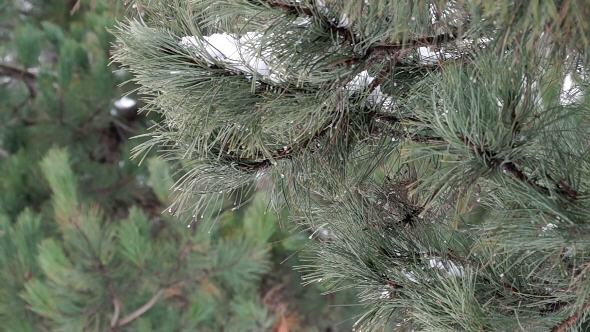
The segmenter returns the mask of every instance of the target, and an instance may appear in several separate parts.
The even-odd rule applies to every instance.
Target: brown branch
[[[563,196],[566,197],[571,200],[576,200],[578,196],[578,192],[569,185],[564,179],[556,180],[548,174],[546,174],[546,176],[555,186],[557,192]]]
[[[590,302],[587,302],[581,309],[581,310],[575,313],[566,319],[561,323],[553,328],[551,332],[566,332],[578,323],[578,322],[582,317],[585,311],[587,311],[590,307]]]
[[[488,150],[484,147],[479,146],[470,141],[468,137],[459,136],[459,139],[475,154],[484,158],[484,160],[494,166],[500,165],[503,172],[510,175],[521,182],[525,183],[541,193],[547,195],[550,193],[549,189],[537,183],[527,175],[512,161],[504,162],[500,159],[496,157],[496,152]]]
[[[590,262],[589,262],[585,264],[584,264],[582,268],[580,268],[578,273],[573,279],[573,284],[578,283],[581,279],[585,277],[586,273],[590,270]]]
[[[436,46],[445,43],[451,42],[457,39],[457,35],[454,33],[444,33],[439,35],[431,36],[427,36],[419,37],[405,41],[406,42],[387,44],[377,44],[369,47],[369,52],[383,51],[387,52],[396,51],[404,49],[411,48],[426,46]]]
[[[502,170],[507,173],[510,174],[517,179],[523,182],[528,184],[544,195],[550,195],[550,190],[544,186],[540,185],[528,177],[523,171],[519,169],[517,165],[512,162],[502,164]],[[547,178],[555,184],[556,193],[569,200],[572,201],[577,200],[578,192],[563,180],[556,181],[551,178],[551,176],[547,175]]]
[[[113,302],[114,311],[110,323],[111,328],[113,329],[117,327],[118,320],[119,320],[121,304],[120,300],[116,297],[114,297],[112,302]]]
[[[268,167],[273,164],[276,160],[287,159],[292,157],[293,153],[296,149],[295,144],[290,146],[286,146],[286,148],[276,150],[270,158],[263,158],[246,160],[242,159],[238,157],[229,156],[227,159],[232,162],[240,164],[243,168],[251,170],[255,170],[262,169]],[[324,136],[332,127],[327,123],[324,127],[313,135],[302,141],[297,144],[297,147],[305,147],[315,140],[319,138]]]
[[[70,10],[69,14],[72,16],[77,13],[80,9],[81,5],[81,0],[77,0],[73,5]]]
[[[15,79],[19,79],[23,81],[27,87],[29,91],[30,97],[31,99],[36,97],[36,90],[34,84],[37,78],[37,75],[28,71],[28,70],[20,68],[5,64],[0,64],[0,76],[5,76],[10,77]]]
[[[367,90],[367,94],[370,94],[385,81],[387,77],[393,69],[399,58],[399,52],[395,54],[393,59],[390,64],[385,65],[380,71],[375,78],[368,86]]]
[[[321,20],[329,31],[337,34],[353,46],[362,42],[355,34],[353,30],[349,28],[337,25],[334,21],[327,18],[311,8],[305,6],[274,1],[266,1],[263,3],[272,8],[280,9],[291,14],[303,14],[308,16],[317,17]],[[433,36],[423,36],[397,43],[385,44],[377,44],[369,46],[366,50],[362,59],[367,59],[375,53],[390,53],[404,49],[410,48],[414,48],[422,46],[435,46],[444,43],[452,42],[457,39],[457,34],[454,32],[450,33],[445,33]],[[357,59],[351,59],[345,63],[355,63]]]
[[[465,144],[473,154],[481,156],[493,166],[500,166],[503,172],[511,176],[521,182],[525,183],[544,195],[550,195],[550,189],[537,183],[532,179],[515,163],[511,161],[507,162],[502,162],[502,160],[496,157],[496,153],[479,146],[469,140],[469,138],[462,136],[458,136],[459,140]],[[576,199],[579,193],[563,180],[556,181],[547,174],[547,178],[555,184],[556,192],[562,196],[572,201]],[[447,143],[442,138],[429,136],[418,136],[416,137],[405,137],[410,140],[419,143]],[[376,113],[373,117],[379,121],[396,124],[402,121],[402,119],[394,115]],[[422,122],[418,119],[412,117],[405,119],[414,122]]]
[[[281,2],[273,1],[267,1],[263,3],[272,8],[275,8],[280,9],[288,13],[295,14],[300,14],[300,13],[304,14],[308,16],[314,16],[313,10],[309,8],[304,6],[294,4],[290,4]]]
[[[502,170],[506,173],[511,175],[515,178],[522,182],[527,184],[541,193],[548,196],[550,194],[550,190],[548,188],[537,183],[525,174],[515,163],[512,162],[502,163]],[[557,192],[563,196],[565,195],[558,190]],[[567,198],[567,195],[564,196]]]
[[[0,75],[8,76],[18,78],[25,79],[34,80],[37,78],[36,74],[30,72],[24,69],[5,64],[0,64]]]
[[[136,310],[130,314],[124,317],[116,323],[115,327],[122,327],[132,322],[141,316],[155,305],[160,298],[164,295],[164,290],[161,289],[156,292],[157,293],[144,304]]]

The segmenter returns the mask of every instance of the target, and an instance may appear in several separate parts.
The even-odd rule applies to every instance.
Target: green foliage
[[[242,198],[258,186],[270,192],[270,205],[280,211],[288,206],[290,218],[315,237],[310,258],[302,268],[309,283],[319,282],[332,291],[353,288],[367,312],[358,320],[358,327],[371,330],[396,325],[403,329],[432,331],[481,330],[582,331],[590,306],[589,260],[590,170],[590,106],[588,97],[590,33],[588,1],[406,1],[384,0],[320,1],[214,0],[171,1],[135,0],[130,19],[119,24],[114,59],[128,67],[146,100],[145,111],[161,115],[161,121],[150,130],[152,138],[135,148],[136,157],[159,148],[164,159],[179,162],[183,167],[173,188],[173,213],[190,216],[217,204],[226,194]]]
[[[59,223],[59,231],[50,237],[43,238],[40,217],[31,211],[24,211],[13,226],[6,217],[2,219],[0,261],[3,267],[1,293],[6,300],[0,308],[0,316],[9,328],[24,329],[21,324],[26,324],[27,329],[45,328],[58,331],[102,331],[126,326],[131,330],[197,330],[205,331],[234,330],[253,331],[270,330],[276,323],[277,317],[268,304],[262,302],[259,286],[264,275],[273,265],[271,258],[272,241],[278,236],[283,236],[276,231],[276,219],[263,208],[264,197],[258,196],[245,210],[242,217],[230,211],[217,218],[211,212],[205,211],[203,221],[188,229],[181,223],[165,216],[149,216],[137,207],[131,207],[126,218],[119,221],[108,220],[96,205],[79,196],[66,149],[51,149],[41,163],[41,168],[52,193],[54,219]],[[150,176],[164,182],[171,180],[160,162],[149,160],[149,165],[158,165]]]
[[[115,186],[114,196],[129,203],[130,192],[137,192],[138,187],[115,185],[121,181],[130,179],[146,170],[126,167],[125,173],[119,172],[118,162],[125,159],[128,147],[123,144],[130,133],[142,127],[137,121],[132,122],[110,113],[114,97],[121,94],[116,86],[126,78],[114,76],[108,62],[108,46],[112,38],[105,30],[115,22],[113,15],[120,7],[107,0],[90,3],[82,2],[80,9],[72,16],[69,11],[69,1],[53,1],[49,4],[43,1],[11,2],[5,4],[0,32],[7,41],[0,43],[0,72],[3,82],[0,86],[0,95],[5,96],[0,102],[0,148],[7,157],[0,157],[0,167],[5,175],[0,181],[0,201],[4,211],[14,217],[26,206],[42,206],[49,194],[47,188],[35,180],[41,176],[37,162],[53,146],[73,146],[71,152],[75,157],[75,172],[84,183],[84,188],[100,193],[102,187]]]
[[[145,267],[146,260],[152,253],[150,243],[142,234],[146,234],[148,231],[149,221],[146,216],[138,208],[132,208],[127,219],[121,223],[117,232],[118,238],[121,245],[122,255],[129,261],[138,267],[141,268]]]
[[[150,175],[148,182],[148,185],[153,188],[154,191],[159,200],[166,203],[169,199],[169,192],[172,187],[174,183],[170,174],[168,165],[161,159],[153,158],[148,160],[148,167]]]
[[[30,67],[36,65],[38,62],[38,58],[41,52],[42,35],[40,31],[30,24],[26,24],[19,29],[16,33],[16,48],[18,56],[22,62],[26,67]]]
[[[12,226],[10,220],[7,216],[0,216],[1,227],[0,232],[0,264],[2,268],[0,272],[0,282],[2,286],[0,290],[0,298],[4,299],[0,302],[0,315],[7,330],[24,331],[34,331],[31,314],[25,308],[25,304],[19,293],[22,288],[22,283],[38,273],[39,269],[36,263],[36,258],[38,251],[37,245],[42,238],[41,222],[40,217],[29,210],[24,210]]]
[[[107,331],[113,329],[136,331],[167,331],[272,330],[287,316],[291,330],[323,330],[341,322],[345,310],[328,309],[327,304],[338,303],[338,299],[321,297],[315,287],[301,288],[299,275],[290,269],[296,261],[295,253],[303,247],[304,241],[285,240],[288,235],[277,226],[277,215],[265,213],[267,199],[261,196],[224,196],[208,209],[199,210],[189,225],[162,212],[172,202],[168,194],[178,167],[163,160],[148,157],[142,167],[130,161],[130,136],[141,132],[149,117],[137,115],[135,108],[125,109],[113,104],[122,92],[118,85],[129,79],[125,71],[109,64],[109,48],[114,39],[108,31],[122,7],[119,1],[81,1],[76,11],[71,1],[0,1],[0,174],[0,331]]]
[[[66,224],[70,219],[74,217],[79,204],[77,200],[76,185],[76,178],[69,166],[68,156],[66,150],[51,150],[44,158],[41,163],[42,171],[49,184],[50,188],[53,188],[53,207],[55,211],[56,219],[60,222]]]

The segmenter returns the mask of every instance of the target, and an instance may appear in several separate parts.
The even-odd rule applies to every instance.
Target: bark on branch
[[[581,310],[577,312],[552,329],[552,332],[566,332],[576,325],[583,316],[585,311],[589,310],[590,308],[590,302],[584,305]]]

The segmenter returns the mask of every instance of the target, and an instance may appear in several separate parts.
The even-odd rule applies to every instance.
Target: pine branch
[[[260,159],[263,157],[258,158],[244,159],[236,157],[226,157],[227,161],[233,162],[239,165],[243,168],[247,170],[253,171],[269,167],[278,160],[285,159],[289,159],[293,157],[294,152],[300,148],[302,149],[308,146],[311,142],[324,136],[331,128],[329,122],[320,130],[306,139],[301,141],[296,145],[286,146],[286,148],[276,150],[270,158]]]
[[[532,179],[523,171],[522,171],[518,165],[511,161],[505,162],[495,157],[495,153],[479,146],[470,141],[467,137],[459,137],[460,140],[475,154],[479,156],[483,156],[485,160],[493,165],[500,165],[503,172],[510,175],[521,182],[525,183],[542,194],[549,196],[551,191],[546,187],[539,184]],[[577,192],[569,185],[562,180],[558,181],[559,182],[554,181],[557,192],[565,198],[574,200],[577,196]]]
[[[581,310],[572,315],[565,320],[561,323],[553,328],[551,332],[566,332],[569,330],[578,323],[578,322],[583,316],[584,312],[590,309],[590,302],[584,305]]]
[[[376,54],[389,54],[404,49],[421,47],[426,46],[435,46],[457,40],[458,35],[455,31],[451,33],[445,33],[432,36],[424,36],[397,43],[385,44],[376,44],[369,46],[366,50],[364,55],[359,59],[351,59],[344,62],[348,64],[356,62],[360,60],[365,60]],[[280,9],[290,14],[302,14],[313,17],[317,17],[329,31],[338,35],[352,46],[362,43],[362,39],[358,38],[352,29],[338,25],[333,21],[320,14],[319,11],[297,4],[290,4],[274,1],[266,1],[264,2],[268,7]]]
[[[30,71],[9,65],[5,64],[0,64],[0,75],[13,77],[16,78],[34,80],[37,78],[36,74],[30,72]]]
[[[546,195],[550,194],[549,193],[549,189],[536,183],[521,170],[515,163],[511,162],[506,162],[508,163],[503,163],[501,167],[504,172],[511,175],[518,180],[529,185],[534,188],[538,191]]]
[[[263,1],[265,2],[263,3],[272,8],[277,8],[283,10],[288,13],[294,14],[298,14],[302,13],[308,16],[312,16],[314,15],[313,11],[309,8],[304,6],[294,4],[290,4],[276,1]]]
[[[368,87],[368,93],[372,92],[386,80],[388,75],[396,64],[412,52],[413,48],[424,46],[433,46],[441,43],[453,41],[457,37],[453,34],[447,33],[433,36],[426,36],[406,41],[402,43],[384,44],[377,44],[369,47],[361,58],[355,58],[346,60],[341,63],[348,65],[352,65],[362,60],[366,60],[375,56],[380,55],[376,60],[383,60],[384,57],[392,57],[391,63],[383,68],[381,71]],[[334,33],[340,36],[353,47],[362,42],[350,28],[339,26],[336,23],[322,15],[316,10],[302,5],[287,3],[276,1],[257,1],[256,4],[261,4],[273,8],[282,10],[289,14],[301,14],[318,18],[330,32]],[[275,151],[271,157],[262,159],[258,158],[245,159],[229,157],[225,158],[229,161],[237,164],[248,170],[255,170],[268,167],[277,160],[291,157],[296,148],[295,146],[287,146],[287,148]],[[262,81],[258,81],[261,87],[259,91],[278,89],[288,92],[297,93],[308,93],[308,90],[300,88],[290,88],[278,86]],[[329,131],[331,122],[325,124],[324,129],[316,133],[305,140],[300,142],[297,146],[303,147],[307,146],[311,142],[321,137]],[[230,74],[223,68],[214,67],[211,69],[220,69],[221,75],[225,76]],[[377,113],[371,113],[371,116],[377,116]]]
[[[529,177],[518,165],[511,161],[507,162],[502,162],[502,160],[495,157],[495,153],[477,145],[464,136],[458,136],[459,140],[463,142],[476,156],[483,156],[484,160],[494,166],[500,165],[503,172],[510,175],[521,182],[525,183],[544,195],[550,195],[550,189],[539,184]],[[574,188],[563,179],[555,180],[547,173],[547,178],[553,183],[557,193],[567,199],[572,201],[577,199],[578,193]],[[414,137],[405,137],[410,140],[419,143],[439,143],[448,144],[442,138],[430,136],[423,136],[419,135]],[[396,124],[403,120],[394,115],[375,113],[373,116],[381,122],[386,122],[390,124]],[[407,120],[420,123],[420,120],[412,117]]]
[[[75,14],[80,10],[81,4],[81,0],[75,0],[75,2],[71,7],[70,12],[69,10],[70,15],[74,15]]]
[[[547,178],[554,183],[556,189],[558,193],[565,197],[566,197],[571,200],[576,200],[578,196],[578,192],[570,185],[562,179],[558,180],[556,180],[548,174],[546,174]]]

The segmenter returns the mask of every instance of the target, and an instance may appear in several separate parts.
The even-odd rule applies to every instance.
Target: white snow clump
[[[464,270],[462,266],[458,265],[453,262],[449,260],[442,260],[438,258],[429,258],[429,266],[432,268],[436,268],[445,272],[448,275],[446,276],[461,277],[464,275]]]
[[[268,63],[271,55],[267,53],[260,54],[259,50],[261,34],[254,32],[249,32],[240,37],[225,33],[216,33],[209,36],[205,36],[200,39],[193,36],[187,36],[182,38],[179,44],[184,47],[198,51],[200,56],[210,65],[220,63],[229,69],[233,71],[245,74],[249,77],[255,75],[261,76],[277,83],[281,81],[276,73],[272,71]]]
[[[580,101],[583,95],[581,90],[577,84],[574,81],[571,73],[568,73],[565,77],[563,82],[561,91],[560,96],[560,103],[565,106],[570,105],[576,102]]]
[[[379,106],[386,110],[391,110],[394,105],[394,99],[386,94],[382,93],[380,84],[372,90],[367,98],[367,103],[371,106]],[[355,76],[351,81],[346,84],[345,89],[351,93],[356,92],[360,92],[368,88],[374,80],[375,78],[368,73],[368,71],[364,70]]]
[[[248,32],[240,37],[232,34],[222,33],[217,33],[199,38],[192,36],[186,36],[181,38],[179,45],[194,51],[210,65],[221,64],[231,71],[244,74],[248,77],[257,76],[267,79],[274,83],[281,83],[285,81],[279,76],[280,68],[271,68],[272,50],[260,51],[261,34],[256,32]],[[394,99],[381,91],[381,86],[376,86],[367,97],[367,104],[373,107],[377,106],[385,110],[392,110],[394,106]],[[375,78],[365,70],[355,76],[344,88],[348,93],[361,92],[368,88]]]

